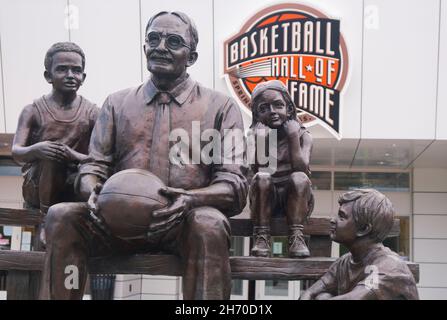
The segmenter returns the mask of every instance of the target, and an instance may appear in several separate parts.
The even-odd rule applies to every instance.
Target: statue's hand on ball
[[[126,240],[148,237],[167,231],[181,221],[185,214],[190,208],[191,201],[190,197],[185,190],[166,187],[162,181],[156,176],[150,172],[139,169],[127,169],[119,172],[113,175],[104,183],[96,201],[96,206],[92,204],[94,200],[88,206],[96,210],[95,214],[100,218],[105,226],[114,236]]]
[[[183,219],[184,215],[191,209],[192,198],[185,189],[167,187],[160,189],[160,193],[166,197],[171,200],[171,204],[164,208],[153,211],[153,220],[149,226],[149,233],[155,233],[164,232],[168,230]]]
[[[94,215],[97,211],[97,200],[101,190],[102,190],[103,185],[101,183],[97,183],[93,189],[87,202],[87,205],[91,213],[92,212]]]

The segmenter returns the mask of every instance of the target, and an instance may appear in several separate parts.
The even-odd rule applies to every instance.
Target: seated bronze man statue
[[[85,63],[85,55],[81,48],[72,42],[63,42],[52,45],[46,54],[44,62],[45,69],[44,76],[47,82],[52,85],[52,91],[48,94],[36,99],[33,103],[25,106],[20,115],[12,149],[12,154],[15,160],[24,164],[22,170],[24,177],[23,188],[23,196],[26,207],[37,208],[45,215],[51,205],[65,201],[74,201],[76,197],[73,190],[74,181],[78,171],[78,164],[87,157],[89,141],[99,110],[95,105],[76,93],[86,78],[84,71]],[[41,233],[42,241],[45,237]]]
[[[311,188],[310,173],[309,165],[312,147],[312,137],[297,118],[295,106],[284,84],[277,80],[271,80],[257,85],[252,94],[251,106],[253,117],[252,129],[256,143],[256,155],[259,154],[259,142],[265,139],[264,146],[268,144],[269,130],[276,130],[276,141],[272,141],[276,152],[276,168],[268,168],[274,172],[263,171],[263,167],[257,157],[252,169],[255,174],[252,180],[249,193],[251,214],[254,225],[254,245],[251,251],[252,255],[264,257],[271,255],[270,223],[272,216],[286,216],[289,230],[288,249],[289,257],[296,258],[308,257],[310,253],[304,240],[303,233],[303,224],[313,211],[314,199]],[[265,154],[262,149],[261,154]]]
[[[392,227],[394,219],[394,209],[389,199],[378,191],[371,189],[362,189],[344,193],[339,200],[340,206],[337,217],[331,221],[332,225],[331,237],[334,241],[346,246],[349,252],[338,259],[319,280],[301,295],[300,299],[305,300],[313,299],[318,300],[357,300],[378,299],[383,300],[400,299],[418,299],[418,293],[414,277],[404,261],[396,254],[382,244]]]
[[[208,164],[193,162],[191,149],[181,151],[181,164],[171,160],[179,154],[172,155],[171,147],[177,140],[169,137],[176,128],[183,132],[191,141],[198,138],[192,131],[193,124],[200,126],[199,136],[205,129],[221,133],[222,140],[227,129],[244,130],[239,106],[229,97],[201,85],[189,77],[187,71],[197,60],[198,33],[194,24],[188,16],[179,12],[161,12],[149,19],[146,27],[144,47],[150,78],[139,86],[111,94],[104,103],[93,131],[89,148],[89,158],[81,165],[78,189],[84,201],[95,197],[99,190],[98,183],[104,183],[111,175],[127,169],[140,169],[152,172],[167,186],[162,192],[170,201],[168,206],[154,212],[152,220],[147,225],[137,226],[145,231],[140,238],[124,239],[106,231],[107,227],[91,217],[88,203],[63,203],[52,206],[49,210],[46,223],[47,251],[43,275],[45,284],[42,288],[41,297],[55,299],[82,299],[87,273],[87,261],[89,257],[116,254],[127,254],[139,252],[168,252],[179,256],[183,265],[183,298],[188,299],[229,299],[231,288],[231,273],[229,259],[230,229],[228,217],[239,214],[245,206],[248,186],[245,178],[246,168],[243,162],[237,163],[212,162]],[[76,266],[79,271],[79,288],[67,289],[64,285],[66,266]],[[114,215],[125,225],[127,212]],[[243,159],[244,149],[234,157]]]

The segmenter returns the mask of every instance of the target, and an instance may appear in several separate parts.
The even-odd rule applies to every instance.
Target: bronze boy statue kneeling
[[[415,279],[404,261],[395,253],[383,246],[382,242],[386,237],[393,226],[394,216],[394,209],[389,199],[378,191],[371,189],[349,191],[342,195],[339,200],[340,207],[337,217],[331,221],[332,225],[331,236],[332,240],[346,246],[350,252],[339,258],[319,280],[300,296],[301,300],[325,300],[329,299],[338,300],[360,300],[375,299],[384,300],[407,299],[411,300],[418,299],[418,294]]]
[[[249,192],[251,215],[254,225],[254,246],[251,252],[253,256],[269,257],[271,253],[270,222],[272,216],[281,215],[286,215],[289,229],[289,245],[288,249],[289,257],[298,258],[308,257],[310,254],[303,237],[303,224],[313,211],[314,199],[311,188],[309,163],[312,147],[312,139],[309,133],[298,120],[296,114],[296,108],[284,84],[276,79],[258,84],[253,91],[251,104],[253,117],[253,123],[251,127],[256,135],[262,135],[271,130],[277,130],[276,148],[277,152],[276,170],[272,173],[265,172],[257,159],[252,167],[255,174],[252,181]]]

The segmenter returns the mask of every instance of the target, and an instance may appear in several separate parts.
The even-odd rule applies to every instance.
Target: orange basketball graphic
[[[340,21],[328,17],[316,9],[298,4],[285,4],[272,6],[260,11],[247,21],[238,33],[226,41],[224,47],[224,55],[225,63],[224,72],[228,83],[233,93],[245,108],[249,108],[250,96],[256,85],[262,82],[275,79],[283,82],[288,88],[297,108],[298,115],[301,121],[309,126],[319,123],[325,127],[336,137],[340,139],[340,93],[346,80],[348,63],[346,46],[340,31]]]

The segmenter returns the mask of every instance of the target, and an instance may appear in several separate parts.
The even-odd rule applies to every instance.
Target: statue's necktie
[[[170,115],[170,111],[169,104],[171,100],[170,94],[165,92],[161,92],[157,94],[155,106],[156,110],[155,114],[153,132],[151,149],[150,153],[149,170],[156,175],[167,185],[169,185],[169,169],[170,165],[169,160],[169,153]]]

